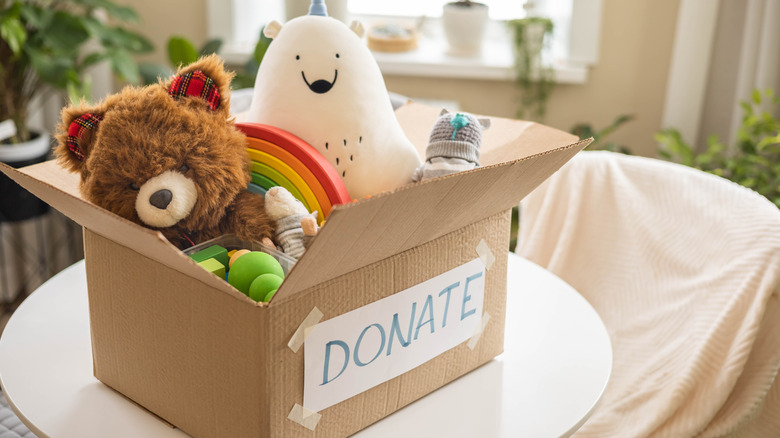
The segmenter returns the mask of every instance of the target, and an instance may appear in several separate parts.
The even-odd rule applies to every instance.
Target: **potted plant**
[[[717,135],[709,135],[705,151],[697,153],[696,148],[683,140],[680,132],[675,129],[665,129],[656,134],[655,138],[662,145],[658,152],[662,158],[699,169],[725,178],[758,192],[780,208],[780,119],[777,115],[780,108],[780,99],[771,89],[763,92],[754,89],[751,102],[744,101],[740,103],[743,112],[742,123],[737,132],[735,144],[730,146],[722,142]]]
[[[542,119],[546,112],[546,103],[555,85],[553,69],[543,63],[543,50],[550,40],[553,30],[553,23],[549,18],[534,16],[530,16],[522,19],[512,20],[507,23],[513,33],[514,42],[515,72],[515,79],[516,85],[521,91],[521,104],[517,116],[523,118],[529,115],[538,119]]]
[[[468,0],[460,0],[443,5],[443,23],[446,37],[450,49],[450,53],[461,56],[472,56],[480,53],[488,18],[488,5]]]
[[[87,69],[106,60],[120,78],[132,83],[139,82],[138,68],[130,54],[150,51],[153,47],[148,40],[122,26],[123,23],[137,21],[138,17],[132,8],[115,5],[111,0],[0,0],[0,113],[0,131],[5,132],[0,139],[0,160],[16,166],[44,160],[50,149],[49,136],[45,133],[32,132],[27,124],[30,102],[47,92],[63,92],[74,101],[89,95],[90,83]],[[2,211],[10,212],[14,218],[23,208],[19,205],[20,199],[5,188],[0,195],[0,204],[9,204]]]

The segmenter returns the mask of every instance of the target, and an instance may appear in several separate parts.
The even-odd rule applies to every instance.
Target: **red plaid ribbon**
[[[205,100],[208,104],[208,108],[213,111],[219,107],[220,103],[220,94],[218,88],[212,79],[199,70],[198,70],[175,77],[168,91],[171,96],[175,99],[185,96],[196,96]]]
[[[79,144],[83,136],[85,131],[95,128],[103,118],[103,116],[98,114],[85,113],[70,123],[68,130],[68,134],[66,142],[68,148],[79,160],[83,161],[84,157],[84,154]]]

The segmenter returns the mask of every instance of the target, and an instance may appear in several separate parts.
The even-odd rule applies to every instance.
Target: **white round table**
[[[355,437],[425,437],[436,436],[459,437],[553,437],[568,436],[579,428],[591,414],[607,385],[612,366],[612,351],[606,329],[594,309],[571,287],[547,271],[511,253],[509,258],[505,352],[494,360],[356,434]],[[12,407],[26,425],[40,437],[75,438],[187,437],[184,433],[169,426],[93,377],[85,268],[82,260],[52,278],[24,301],[9,321],[0,339],[0,383]]]

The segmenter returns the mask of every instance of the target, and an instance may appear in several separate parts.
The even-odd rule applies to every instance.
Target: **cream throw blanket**
[[[518,253],[553,272],[577,289],[597,310],[609,331],[614,351],[612,376],[602,400],[576,437],[714,437],[723,436],[780,437],[780,291],[780,210],[758,194],[719,177],[682,166],[656,160],[602,152],[582,152],[521,203],[521,227]]]

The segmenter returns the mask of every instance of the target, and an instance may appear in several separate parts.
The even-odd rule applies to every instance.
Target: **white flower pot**
[[[0,174],[0,222],[12,222],[23,221],[41,215],[48,211],[48,205],[17,184],[4,174]],[[0,161],[17,168],[45,161],[51,148],[50,136],[43,132],[31,141],[19,144],[6,144],[0,143]]]
[[[460,6],[454,3],[449,3],[444,5],[443,10],[443,21],[445,33],[449,46],[449,52],[454,55],[463,56],[473,56],[480,53],[483,39],[488,20],[488,9],[487,5],[479,3],[472,3],[471,7]]]
[[[18,162],[28,161],[46,155],[49,151],[51,147],[49,134],[44,133],[40,133],[37,137],[27,142],[16,144],[10,144],[0,143],[0,162],[11,164]]]

